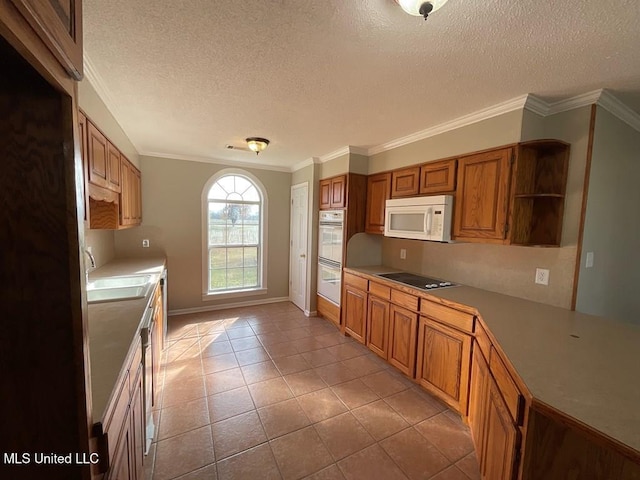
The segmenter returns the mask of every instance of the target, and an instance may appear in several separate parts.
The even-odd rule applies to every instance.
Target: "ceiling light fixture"
[[[257,137],[250,137],[246,139],[247,145],[249,149],[253,151],[258,155],[262,151],[266,149],[270,142],[268,139]]]
[[[436,11],[444,5],[448,0],[433,0],[429,1],[419,0],[395,0],[406,13],[416,16],[423,16],[426,21],[430,13],[432,13]]]

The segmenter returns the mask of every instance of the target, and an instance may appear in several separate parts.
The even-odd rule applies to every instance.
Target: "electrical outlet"
[[[535,282],[536,284],[547,285],[549,284],[549,273],[550,273],[548,269],[544,269],[538,268],[536,270]]]
[[[142,247],[145,248],[149,248],[150,244],[149,239],[143,239],[142,242]]]
[[[406,259],[406,249],[400,249],[400,259]]]

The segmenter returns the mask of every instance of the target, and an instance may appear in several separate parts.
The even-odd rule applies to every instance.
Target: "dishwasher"
[[[154,320],[155,309],[153,305],[146,309],[143,319],[141,330],[142,356],[144,380],[143,381],[144,415],[146,428],[145,437],[145,454],[147,454],[152,443],[155,431],[155,424],[152,411],[153,393],[152,389],[153,367],[151,338],[153,338]]]

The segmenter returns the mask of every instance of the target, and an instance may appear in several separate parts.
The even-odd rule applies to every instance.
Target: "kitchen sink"
[[[142,298],[146,296],[149,290],[150,284],[145,284],[147,285],[126,286],[106,288],[90,289],[87,290],[87,299],[89,304]]]
[[[151,275],[147,274],[145,275],[138,275],[115,277],[102,278],[93,281],[88,284],[87,289],[90,290],[110,288],[130,287],[143,286],[150,282]]]

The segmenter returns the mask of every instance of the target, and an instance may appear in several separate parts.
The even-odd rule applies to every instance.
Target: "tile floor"
[[[479,479],[478,467],[468,429],[459,417],[360,344],[342,335],[323,318],[306,318],[292,303],[274,304],[169,318],[168,340],[164,354],[164,377],[157,439],[146,459],[146,478],[156,480],[253,479],[408,479],[460,480]]]

